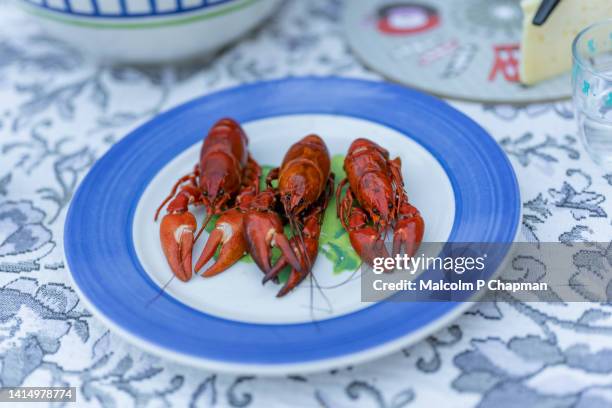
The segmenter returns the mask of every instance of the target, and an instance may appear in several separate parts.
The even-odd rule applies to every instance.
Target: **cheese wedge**
[[[520,78],[522,83],[530,85],[555,76],[570,70],[572,65],[572,53],[571,48],[573,40],[581,30],[594,23],[612,17],[612,0],[561,0],[546,22],[541,26],[533,26],[532,21],[541,1],[537,0],[523,0],[521,4],[523,11],[523,29],[521,47]]]

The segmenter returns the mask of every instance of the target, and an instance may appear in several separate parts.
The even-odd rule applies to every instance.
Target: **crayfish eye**
[[[379,213],[378,209],[375,208],[374,207],[373,212],[375,215],[379,215]]]
[[[222,187],[219,191],[219,194],[222,195],[224,194],[224,191]]]
[[[393,205],[392,203],[389,203],[388,206],[389,209],[392,209]]]
[[[202,194],[205,198],[206,197],[208,196],[208,192],[207,191],[203,191]]]

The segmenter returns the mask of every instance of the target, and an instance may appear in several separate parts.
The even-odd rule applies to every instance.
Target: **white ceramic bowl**
[[[49,33],[77,46],[87,53],[101,60],[144,63],[186,58],[209,53],[236,39],[254,27],[272,13],[282,0],[17,0],[28,12],[37,17]]]

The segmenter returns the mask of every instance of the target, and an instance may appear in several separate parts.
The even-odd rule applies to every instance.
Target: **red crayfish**
[[[341,181],[336,192],[337,206],[337,214],[344,228],[348,231],[351,244],[364,262],[371,264],[376,256],[388,256],[382,236],[389,227],[393,227],[393,253],[397,254],[404,250],[410,256],[414,255],[424,235],[424,221],[417,208],[410,204],[404,189],[404,183],[401,171],[401,161],[399,157],[391,160],[388,151],[368,139],[361,138],[352,142],[344,161],[344,167],[347,177]],[[342,199],[342,192],[348,182],[346,194]]]
[[[245,254],[247,247],[244,231],[244,221],[245,213],[259,192],[260,167],[252,158],[247,150],[248,138],[238,123],[231,119],[226,118],[218,121],[210,130],[202,145],[199,162],[192,172],[180,178],[156,212],[155,220],[165,204],[170,201],[160,226],[160,238],[163,251],[175,276],[184,281],[190,280],[192,273],[192,252],[197,224],[194,216],[189,210],[188,205],[202,205],[206,207],[207,215],[200,230],[202,231],[213,215],[220,215],[200,257],[196,265],[196,272],[212,258],[218,246],[222,246],[218,259],[203,275],[212,276],[226,269],[237,261]],[[284,251],[291,251],[288,241],[279,239],[276,243],[285,243],[280,248]],[[299,265],[296,259],[289,254],[290,259],[295,260],[294,265]]]
[[[200,230],[202,231],[213,215],[220,215],[195,266],[196,273],[212,258],[220,245],[219,255],[215,263],[202,274],[206,277],[211,277],[227,269],[248,252],[266,275],[265,281],[275,277],[282,268],[289,264],[292,268],[290,281],[279,292],[280,297],[295,287],[311,269],[317,251],[320,226],[331,188],[325,184],[330,176],[330,162],[326,147],[318,136],[308,136],[293,146],[288,153],[280,169],[273,170],[268,178],[268,190],[259,193],[260,166],[250,157],[247,149],[248,139],[241,127],[232,119],[222,119],[212,127],[202,146],[199,162],[192,171],[178,180],[155,214],[155,220],[164,206],[169,202],[160,226],[160,238],[163,251],[175,276],[184,281],[192,277],[192,247],[199,234],[195,234],[197,223],[195,217],[189,210],[189,205],[202,205],[206,207],[207,215]],[[286,216],[300,234],[290,240],[284,235],[282,218],[277,210],[279,191]],[[270,248],[276,246],[281,250],[281,257],[274,267],[270,264],[271,254]],[[273,189],[271,179],[279,176],[279,189]],[[304,216],[304,228],[297,225],[301,223],[299,216]]]
[[[279,298],[297,286],[311,271],[318,252],[319,237],[324,214],[334,187],[334,177],[331,171],[331,162],[328,150],[323,140],[318,135],[308,135],[290,147],[284,158],[280,167],[272,170],[268,175],[266,181],[269,191],[274,190],[272,183],[275,179],[278,183],[276,190],[284,214],[288,221],[293,234],[290,243],[294,253],[299,260],[299,265],[295,265],[288,255],[289,251],[284,252],[273,267],[270,266],[268,253],[259,254],[255,251],[251,251],[253,258],[265,273],[264,283],[273,278],[289,263],[292,267],[288,280],[278,293]],[[247,230],[262,230],[261,225],[267,225],[276,215],[273,211],[261,212],[249,213],[245,222]]]

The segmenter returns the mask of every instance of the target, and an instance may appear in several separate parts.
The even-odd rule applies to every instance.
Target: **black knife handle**
[[[532,23],[537,26],[540,26],[544,24],[550,15],[561,0],[543,0],[540,5],[539,8],[534,17]]]

